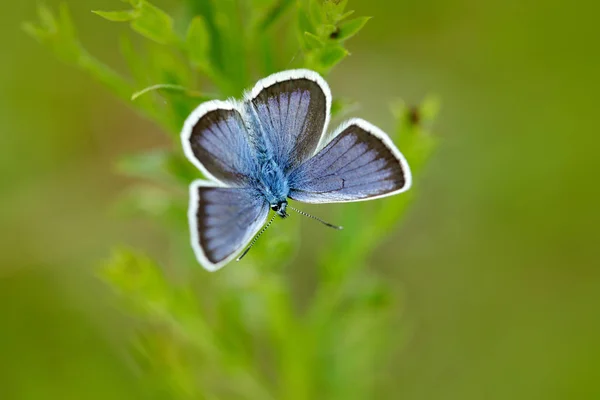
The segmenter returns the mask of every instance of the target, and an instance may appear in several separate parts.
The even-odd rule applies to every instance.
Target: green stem
[[[135,101],[137,99],[141,96],[153,91],[164,90],[183,92],[188,96],[196,98],[200,98],[204,100],[211,100],[219,96],[215,94],[212,95],[204,94],[201,92],[189,89],[180,85],[170,84],[155,84],[136,92],[131,95],[131,101]]]

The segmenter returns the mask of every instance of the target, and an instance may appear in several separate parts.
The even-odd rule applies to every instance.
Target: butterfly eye
[[[276,212],[280,209],[280,208],[279,204],[272,204],[271,207],[272,210]]]

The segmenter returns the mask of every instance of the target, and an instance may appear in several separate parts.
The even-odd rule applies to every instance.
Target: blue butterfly
[[[288,199],[309,203],[332,203],[370,200],[404,192],[411,187],[411,173],[406,160],[386,134],[376,127],[361,119],[352,119],[341,125],[327,141],[326,133],[330,117],[332,96],[328,85],[320,75],[313,71],[300,69],[280,72],[259,81],[250,92],[246,93],[242,101],[210,101],[202,104],[186,119],[181,135],[185,155],[209,180],[195,180],[190,187],[189,221],[192,247],[199,262],[209,271],[215,271],[232,260],[255,238],[238,260],[242,257],[278,214],[282,218],[288,217],[288,208],[335,227],[288,205]],[[275,213],[266,224],[270,208]]]

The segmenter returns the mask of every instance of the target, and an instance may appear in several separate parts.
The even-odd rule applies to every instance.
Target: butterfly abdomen
[[[277,164],[273,158],[266,160],[260,164],[258,182],[259,180],[259,189],[266,199],[271,204],[276,204],[286,200],[289,194],[289,186],[285,175],[281,167]]]

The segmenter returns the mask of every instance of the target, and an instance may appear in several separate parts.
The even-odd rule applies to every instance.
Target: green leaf
[[[432,95],[425,98],[421,105],[421,113],[424,124],[431,124],[435,119],[439,113],[441,106],[441,101],[439,97],[435,95]]]
[[[131,26],[134,30],[143,36],[158,43],[163,44],[172,43],[177,41],[177,37],[174,31],[172,18],[166,13],[155,6],[144,1],[142,2],[137,10],[139,13],[138,17],[132,21]]]
[[[309,32],[304,32],[304,35],[307,47],[310,49],[320,48],[324,46],[325,42],[323,41],[317,36]]]
[[[192,90],[183,86],[174,84],[154,84],[156,85],[149,86],[132,94],[131,99],[133,101],[146,94],[151,92],[163,90],[168,91],[179,92],[183,93],[187,96],[200,99],[200,101],[207,101],[212,100],[217,96],[213,95],[204,94],[198,91]]]
[[[336,32],[335,39],[339,41],[344,41],[350,38],[358,33],[372,17],[359,17],[340,23]]]
[[[313,24],[317,26],[323,24],[326,20],[326,15],[322,5],[318,0],[309,0],[309,11],[310,19]]]
[[[291,7],[295,2],[292,0],[278,0],[265,14],[261,21],[258,25],[261,31],[266,31],[278,21]]]
[[[50,9],[45,6],[38,7],[39,23],[24,23],[22,26],[25,32],[33,37],[41,43],[47,46],[62,60],[68,63],[76,64],[81,63],[85,56],[84,52],[79,43],[76,37],[76,33],[67,6],[62,3],[56,16]]]
[[[130,5],[134,7],[135,8],[139,8],[145,0],[121,0],[121,1]]]
[[[38,14],[41,24],[41,26],[50,32],[56,32],[58,29],[58,24],[56,19],[51,10],[47,6],[42,4],[38,8]]]
[[[309,48],[306,36],[303,34],[306,32],[310,32],[314,31],[314,27],[309,17],[308,13],[305,9],[305,7],[300,7],[298,10],[297,21],[297,25],[299,30],[298,33],[298,39],[300,43],[301,48],[306,52]]]
[[[339,16],[338,22],[345,19],[351,15],[354,14],[355,11],[353,10],[351,10]]]
[[[300,33],[313,31],[314,27],[311,21],[308,13],[303,6],[298,9],[298,25],[300,32]]]
[[[69,38],[72,43],[77,43],[77,33],[72,19],[68,7],[63,2],[59,7],[59,23],[63,31],[64,36]]]
[[[419,105],[408,106],[402,101],[395,102],[392,106],[392,110],[397,120],[398,127],[394,136],[402,152],[407,159],[411,168],[413,175],[417,175],[437,146],[438,138],[432,135],[429,130],[440,108],[440,102],[438,96],[429,96]]]
[[[328,21],[332,23],[336,23],[340,21],[348,16],[355,11],[349,11],[345,13],[344,12],[348,2],[347,0],[325,0],[322,6]]]
[[[43,29],[39,27],[35,24],[30,22],[26,22],[22,23],[22,28],[25,33],[29,35],[36,40],[40,42],[42,42],[45,36],[45,33]]]
[[[131,21],[138,17],[139,13],[138,10],[113,11],[105,11],[93,10],[92,12],[97,15],[107,20],[114,22],[126,22]]]
[[[209,50],[210,39],[208,30],[204,19],[200,16],[196,16],[192,20],[188,29],[186,41],[186,48],[190,61],[195,65],[199,67],[206,66],[209,61]]]
[[[321,65],[326,68],[331,68],[337,64],[346,57],[349,53],[346,49],[341,46],[331,46],[320,50],[318,57],[318,60]]]
[[[149,81],[149,72],[146,63],[141,54],[138,53],[128,35],[122,35],[119,44],[121,54],[126,62],[130,73],[137,85],[146,85]]]
[[[336,32],[337,28],[335,25],[331,24],[324,24],[320,26],[319,26],[317,30],[317,34],[321,37],[325,38],[329,38],[334,32]]]

